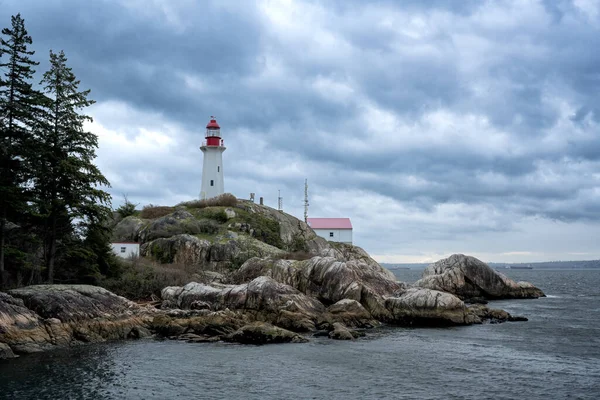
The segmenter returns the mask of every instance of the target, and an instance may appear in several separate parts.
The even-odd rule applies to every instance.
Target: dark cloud
[[[44,70],[48,49],[64,49],[72,67],[98,104],[91,110],[102,133],[99,162],[113,183],[115,203],[123,192],[138,201],[172,203],[198,194],[201,156],[198,148],[208,115],[218,115],[229,148],[225,154],[228,189],[242,197],[251,191],[271,194],[282,188],[291,210],[300,211],[303,179],[309,178],[315,198],[332,193],[313,203],[314,213],[347,213],[366,229],[356,236],[379,254],[393,254],[394,239],[380,239],[377,226],[386,226],[401,243],[422,243],[410,250],[421,255],[424,239],[450,241],[454,237],[469,238],[468,232],[510,232],[523,219],[532,219],[531,233],[548,221],[564,221],[584,236],[600,225],[600,73],[599,34],[600,8],[568,0],[534,2],[428,1],[332,1],[248,2],[226,1],[190,2],[130,1],[3,1],[1,18],[5,26],[11,13],[22,12]],[[376,202],[383,211],[371,222],[368,201]],[[406,236],[400,225],[420,234]],[[325,199],[345,203],[335,209]]]

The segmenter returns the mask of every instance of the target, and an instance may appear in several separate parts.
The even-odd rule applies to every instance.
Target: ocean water
[[[17,359],[0,361],[0,399],[495,399],[600,399],[600,270],[520,270],[505,272],[513,279],[530,281],[543,289],[549,297],[543,299],[498,301],[489,304],[515,314],[527,316],[530,321],[438,329],[386,328],[370,331],[366,338],[351,342],[335,341],[323,338],[313,339],[310,343],[261,346],[245,346],[229,344],[189,344],[184,342],[148,340],[105,343],[21,357]],[[395,270],[400,280],[412,282],[419,278],[421,271]]]

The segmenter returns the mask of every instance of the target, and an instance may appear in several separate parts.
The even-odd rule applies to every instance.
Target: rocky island
[[[424,271],[422,279],[411,285],[398,281],[392,272],[382,267],[359,247],[329,242],[317,236],[307,224],[288,214],[247,201],[237,200],[236,205],[206,207],[192,202],[173,207],[163,207],[153,219],[135,215],[115,219],[113,232],[116,240],[140,241],[142,257],[166,264],[177,263],[189,265],[195,270],[192,281],[180,286],[163,287],[156,302],[140,304],[100,287],[85,285],[38,285],[14,289],[0,295],[0,358],[105,340],[147,337],[151,335],[194,342],[226,341],[248,344],[304,342],[315,336],[328,336],[334,339],[350,340],[363,335],[365,330],[384,324],[399,326],[445,326],[480,324],[487,320],[498,322],[527,319],[484,305],[487,300],[507,298],[535,298],[544,296],[543,292],[529,283],[513,281],[473,257],[457,254],[431,265]]]

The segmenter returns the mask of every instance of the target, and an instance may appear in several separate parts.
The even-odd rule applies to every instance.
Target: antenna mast
[[[307,223],[308,215],[309,200],[308,199],[308,188],[307,179],[305,179],[304,202],[304,219],[305,223]]]

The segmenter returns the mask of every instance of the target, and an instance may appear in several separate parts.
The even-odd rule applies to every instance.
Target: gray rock
[[[110,339],[123,339],[129,337],[139,337],[149,334],[145,328],[147,315],[149,311],[122,297],[116,295],[102,288],[86,285],[38,285],[11,290],[8,294],[0,292],[0,343],[6,344],[16,353],[30,353],[48,350],[60,346],[64,347],[83,342],[98,342]]]
[[[390,315],[384,304],[384,297],[404,289],[405,285],[397,281],[393,273],[376,263],[365,260],[357,259],[344,262],[332,257],[314,257],[309,260],[302,261],[263,259],[250,259],[242,266],[236,275],[238,279],[247,279],[256,276],[264,275],[296,288],[308,296],[313,297],[326,304],[332,304],[344,299],[356,300],[376,319],[385,319]]]
[[[328,307],[328,311],[332,316],[332,320],[335,322],[339,322],[347,326],[354,327],[369,328],[378,325],[378,323],[371,315],[358,301],[350,299],[343,299]]]
[[[159,238],[168,238],[176,235],[187,234],[199,234],[202,230],[201,222],[196,219],[191,213],[183,209],[179,209],[174,212],[165,216],[153,220],[140,231],[139,236],[140,240],[144,243]]]
[[[236,217],[236,215],[235,211],[231,208],[227,208],[224,210],[226,215],[228,219],[231,219]]]
[[[0,343],[0,359],[6,359],[13,358],[17,357],[13,352],[11,348],[6,344],[2,343]]]
[[[257,278],[246,284],[236,285],[203,284],[193,282],[181,287],[166,287],[161,294],[162,300],[177,304],[178,308],[187,309],[196,301],[201,301],[210,304],[212,310],[223,310],[228,309],[248,312],[264,320],[286,328],[299,331],[314,330],[316,324],[322,320],[325,314],[325,307],[318,301],[287,285],[278,282],[270,278],[262,276]]]
[[[138,241],[140,232],[144,226],[148,221],[134,216],[128,216],[120,221],[113,229],[113,241]]]
[[[333,330],[329,333],[329,337],[336,340],[353,340],[354,338],[353,334],[351,333],[349,329],[342,324],[337,322],[333,324]]]
[[[545,296],[543,292],[528,282],[516,282],[491,268],[486,264],[476,258],[460,254],[456,254],[428,266],[423,273],[422,279],[416,282],[413,286],[443,291],[454,294],[462,299],[479,298],[492,299],[515,298],[536,298]]]
[[[223,337],[223,340],[230,342],[234,342],[244,344],[256,344],[254,345],[281,343],[304,343],[309,341],[296,333],[272,325],[267,323],[256,322],[252,324],[244,326],[232,334]]]
[[[452,325],[468,325],[476,321],[469,316],[469,311],[463,302],[457,297],[448,293],[433,290],[418,288],[412,288],[407,290],[399,296],[395,297],[387,297],[385,301],[385,305],[391,313],[388,322],[400,325],[433,325],[437,326]]]

